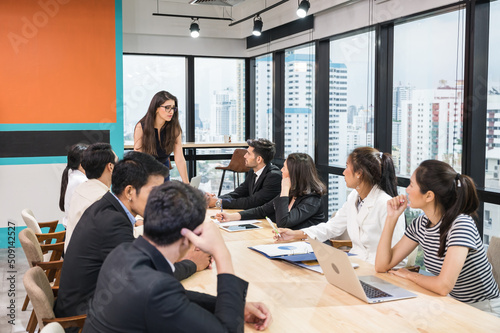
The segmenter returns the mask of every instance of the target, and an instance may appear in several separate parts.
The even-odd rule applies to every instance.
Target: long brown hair
[[[290,197],[297,197],[313,193],[315,193],[320,196],[326,193],[326,187],[319,178],[316,168],[312,159],[308,154],[300,153],[291,153],[287,158],[285,162],[289,171],[291,186],[290,193]]]
[[[474,216],[479,206],[479,200],[474,182],[469,176],[458,174],[451,166],[444,162],[435,160],[427,160],[422,162],[415,171],[415,178],[422,194],[433,191],[435,200],[435,206],[441,209],[443,214],[440,227],[440,246],[438,252],[438,256],[442,257],[444,254],[447,235],[451,226],[458,215],[463,214]]]
[[[83,152],[87,149],[88,145],[83,143],[78,143],[72,146],[71,146],[68,152],[67,157],[67,165],[64,170],[62,176],[60,194],[59,207],[61,211],[65,212],[65,195],[69,179],[69,170],[78,170],[82,160]]]
[[[382,153],[377,149],[370,147],[359,147],[354,149],[349,156],[354,172],[361,171],[361,179],[362,181],[372,185],[377,185],[385,192],[392,197],[397,196],[397,183],[394,165],[391,155],[387,153]]]
[[[154,95],[150,103],[147,113],[139,122],[142,126],[143,133],[141,150],[144,152],[154,156],[157,156],[154,128],[157,110],[166,100],[174,100],[176,109],[178,106],[178,99],[167,91],[160,91]],[[182,132],[178,117],[178,109],[173,115],[171,121],[165,123],[160,130],[160,134],[163,134],[164,140],[160,143],[168,156],[173,152],[175,144],[177,138]]]

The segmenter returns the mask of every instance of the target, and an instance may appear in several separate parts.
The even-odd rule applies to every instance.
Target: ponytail
[[[67,165],[64,170],[62,175],[61,184],[60,194],[59,205],[60,210],[64,212],[65,210],[64,205],[65,207],[65,196],[69,178],[69,170],[77,170],[80,166],[82,159],[83,151],[87,150],[88,144],[76,144],[72,146],[68,152],[67,159]]]
[[[385,192],[392,197],[398,196],[397,187],[397,181],[394,164],[392,158],[390,154],[381,152],[381,176],[379,184],[380,188]]]
[[[427,160],[422,162],[415,172],[415,178],[422,194],[432,191],[434,194],[436,205],[442,210],[443,214],[440,227],[440,246],[438,252],[439,258],[444,256],[447,235],[455,219],[461,214],[469,215],[476,218],[476,211],[479,206],[479,200],[474,182],[469,176],[459,174],[447,163],[435,160]]]
[[[397,196],[397,181],[393,161],[390,154],[381,152],[374,148],[370,147],[357,147],[349,156],[354,172],[361,171],[362,181],[372,185],[371,186],[377,185],[385,192],[392,197]]]

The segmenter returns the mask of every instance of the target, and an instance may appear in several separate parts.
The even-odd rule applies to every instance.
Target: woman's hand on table
[[[304,238],[305,238],[304,234],[302,231],[298,230],[293,230],[286,228],[278,228],[279,235],[274,233],[274,229],[273,231],[274,237],[273,237],[276,242],[287,242],[295,240],[300,240]]]
[[[236,221],[241,219],[241,217],[239,213],[227,213],[223,212],[221,213],[217,213],[215,216],[216,219],[220,222]]]

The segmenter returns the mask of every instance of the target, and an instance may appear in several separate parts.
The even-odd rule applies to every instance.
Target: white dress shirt
[[[64,207],[65,213],[62,219],[62,223],[66,229],[67,226],[68,215],[71,199],[74,192],[78,185],[88,180],[85,174],[78,169],[74,170],[69,168],[68,173],[68,181],[66,189],[64,203]]]
[[[90,179],[78,186],[75,190],[72,197],[68,214],[68,222],[66,232],[65,245],[64,250],[66,250],[71,238],[73,232],[78,222],[85,211],[88,207],[98,200],[102,198],[103,195],[109,191],[109,188],[102,182],[96,179]]]
[[[356,204],[358,201],[359,195],[355,189],[349,195],[345,204],[337,212],[335,216],[328,221],[302,230],[307,235],[322,242],[340,236],[347,229],[350,238],[352,242],[352,248],[349,253],[356,254],[359,258],[372,264],[375,264],[376,251],[385,222],[387,213],[387,202],[391,197],[377,186],[374,186],[368,195],[363,201],[363,204],[359,206],[359,212]],[[401,239],[404,234],[405,228],[405,219],[403,213],[399,218],[394,231],[392,241],[392,247]]]

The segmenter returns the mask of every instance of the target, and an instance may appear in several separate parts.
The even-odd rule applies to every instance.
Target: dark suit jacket
[[[119,202],[109,191],[99,200],[93,204],[85,211],[75,229],[65,255],[62,270],[59,290],[54,309],[56,317],[64,317],[78,315],[87,313],[88,303],[94,292],[99,272],[104,261],[110,252],[121,243],[134,241],[132,224]],[[186,260],[176,264],[176,277],[183,279],[193,274],[196,270],[196,265],[192,262]]]
[[[254,171],[250,170],[247,174],[245,181],[232,192],[221,196],[223,208],[232,209],[247,209],[260,206],[272,200],[275,196],[279,194],[281,189],[281,182],[282,176],[278,167],[271,164],[267,164],[262,173],[255,184],[254,181]]]
[[[179,281],[174,277],[170,266],[164,257],[156,248],[140,236],[135,242],[120,245],[109,255],[101,269],[94,298],[92,299],[83,332],[90,333],[120,332],[124,333],[133,332],[243,332],[244,326],[244,311],[246,292],[248,283],[231,274],[218,274],[217,297],[185,290]]]
[[[290,211],[288,211],[289,197],[276,196],[273,200],[259,207],[239,212],[242,220],[269,217],[277,223],[278,227],[297,230],[315,225],[327,221],[323,212],[321,196],[314,194],[309,194],[303,196],[297,197]]]

